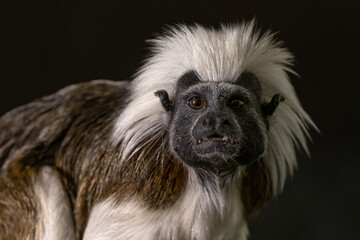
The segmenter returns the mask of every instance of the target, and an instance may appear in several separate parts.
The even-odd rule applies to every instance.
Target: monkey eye
[[[236,109],[240,109],[244,107],[245,106],[245,102],[239,99],[234,99],[230,101],[229,104],[230,107]]]
[[[189,102],[190,107],[196,110],[198,110],[204,107],[204,99],[199,97],[194,97],[190,99]]]

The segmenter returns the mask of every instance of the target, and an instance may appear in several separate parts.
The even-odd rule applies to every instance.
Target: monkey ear
[[[284,97],[279,94],[275,94],[272,98],[270,102],[269,103],[265,103],[261,104],[261,108],[262,114],[265,120],[268,120],[275,111],[280,102],[284,101]]]
[[[153,94],[155,94],[155,96],[159,97],[162,104],[162,105],[167,112],[172,112],[173,110],[173,106],[174,104],[170,101],[167,91],[163,90],[159,90]]]

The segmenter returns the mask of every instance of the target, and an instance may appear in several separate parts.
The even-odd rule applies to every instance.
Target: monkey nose
[[[213,121],[209,118],[205,118],[202,122],[203,125],[206,126],[212,125],[211,124]]]
[[[224,117],[207,117],[203,119],[202,124],[202,125],[207,126],[212,126],[217,127],[230,125],[230,120],[228,118]]]

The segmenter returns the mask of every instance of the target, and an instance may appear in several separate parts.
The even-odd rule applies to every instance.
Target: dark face
[[[219,173],[224,172],[230,172],[236,169],[240,165],[248,164],[258,159],[265,150],[266,140],[266,126],[265,119],[261,111],[262,107],[259,103],[260,86],[254,75],[244,74],[237,83],[231,83],[201,82],[194,72],[189,72],[179,79],[177,87],[177,91],[174,102],[170,102],[165,91],[161,91],[157,92],[164,106],[171,114],[170,131],[170,146],[177,157],[193,168],[203,169]]]

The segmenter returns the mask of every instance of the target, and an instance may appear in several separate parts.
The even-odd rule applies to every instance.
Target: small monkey
[[[281,190],[286,177],[296,166],[296,146],[308,153],[307,144],[310,128],[316,128],[310,117],[301,107],[287,73],[291,71],[293,57],[270,33],[260,34],[251,23],[224,25],[218,29],[208,28],[198,25],[173,27],[152,41],[152,54],[131,82],[100,80],[69,86],[53,94],[7,112],[0,120],[0,235],[5,239],[187,239],[200,240],[235,239],[246,240],[248,235],[247,219],[257,213]]]

